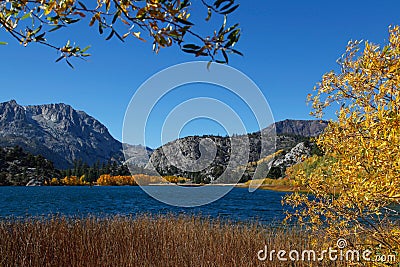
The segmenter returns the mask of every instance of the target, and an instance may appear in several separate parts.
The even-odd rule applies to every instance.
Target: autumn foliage
[[[239,39],[241,30],[238,23],[231,26],[227,24],[227,17],[240,6],[232,0],[201,1],[204,8],[204,16],[207,22],[215,17],[220,18],[218,22],[219,26],[208,34],[203,36],[196,32],[196,25],[190,20],[191,1],[170,1],[148,0],[143,1],[101,0],[96,1],[54,0],[37,0],[27,1],[14,0],[0,2],[0,29],[8,33],[21,44],[26,46],[32,43],[38,43],[54,49],[60,53],[60,57],[56,61],[65,60],[72,67],[69,60],[74,57],[83,58],[90,56],[87,52],[90,46],[83,48],[69,41],[64,46],[48,41],[52,33],[82,22],[96,29],[100,35],[104,35],[105,40],[116,38],[123,42],[131,38],[151,42],[154,51],[158,53],[160,49],[175,45],[180,48],[183,52],[192,54],[197,57],[206,56],[212,61],[228,63],[228,54],[242,54],[234,48]],[[0,44],[8,44],[0,40]]]
[[[164,176],[163,179],[164,179],[170,183],[174,183],[176,184],[181,183],[179,184],[183,183],[187,183],[185,182],[190,181],[190,179],[182,177],[172,176]]]
[[[100,185],[105,185],[112,186],[116,185],[120,186],[125,185],[137,185],[136,181],[134,176],[112,176],[108,174],[104,175],[101,175],[97,181],[97,184]]]
[[[388,250],[398,255],[400,248],[400,239],[399,214],[396,210],[400,204],[400,61],[400,27],[390,27],[388,44],[383,47],[368,42],[350,41],[345,53],[339,61],[341,69],[340,73],[330,72],[324,75],[321,82],[315,87],[316,94],[308,96],[313,106],[313,114],[321,118],[325,109],[338,104],[337,121],[331,121],[327,129],[316,141],[325,154],[325,157],[315,157],[300,165],[291,168],[288,174],[296,179],[299,185],[307,188],[311,194],[294,194],[286,198],[285,202],[297,208],[297,212],[293,214],[301,222],[316,230],[324,228],[327,234],[327,239],[334,240],[340,237],[344,238],[355,237],[356,239],[351,245],[355,247],[372,248],[376,250]],[[367,242],[357,242],[360,236],[367,236]]]
[[[67,176],[62,179],[53,178],[49,183],[46,183],[46,185],[58,186],[62,185],[67,186],[86,186],[90,185],[109,186],[123,186],[127,185],[132,186],[154,184],[171,184],[169,183],[177,184],[181,184],[191,180],[183,177],[169,176],[164,177],[160,176],[152,176],[143,174],[129,175],[118,175],[104,174],[99,177],[95,183],[91,183],[87,181],[85,175],[80,176],[82,177],[72,176]]]
[[[53,178],[49,183],[49,185],[56,186],[60,185],[73,186],[83,186],[90,185],[90,183],[86,181],[85,175],[83,175],[79,177],[75,176],[67,176],[62,179]]]

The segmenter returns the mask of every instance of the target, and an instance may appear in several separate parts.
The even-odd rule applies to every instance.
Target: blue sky
[[[309,115],[310,108],[305,104],[305,98],[324,73],[333,69],[337,69],[336,60],[343,52],[348,41],[352,39],[363,39],[382,44],[387,41],[387,29],[390,24],[399,24],[400,0],[372,1],[368,0],[358,1],[238,1],[241,6],[230,18],[230,22],[239,22],[243,31],[241,40],[236,47],[246,56],[232,56],[230,64],[250,77],[259,87],[268,101],[273,113],[275,120],[292,119],[312,119]],[[75,70],[71,69],[64,63],[53,63],[57,57],[56,52],[45,47],[34,44],[24,48],[11,39],[4,31],[0,31],[0,41],[7,41],[9,45],[0,47],[1,69],[0,102],[16,99],[19,104],[28,105],[63,102],[85,111],[105,124],[116,139],[122,140],[122,127],[125,111],[131,98],[139,86],[155,73],[175,64],[198,60],[190,55],[181,53],[176,47],[163,50],[157,55],[151,51],[151,43],[145,43],[132,39],[125,43],[121,43],[116,39],[104,41],[105,36],[99,36],[95,28],[88,28],[85,22],[66,31],[53,34],[52,39],[60,44],[70,39],[83,46],[92,45],[90,51],[92,55],[87,62],[74,60]],[[224,134],[223,129],[215,123],[202,120],[187,125],[181,134]],[[198,95],[201,90],[206,95],[213,91],[211,87],[196,85],[190,92]],[[155,147],[160,144],[159,132],[149,136],[148,146]],[[199,9],[195,4],[194,19],[206,16],[206,10]],[[213,26],[208,25],[198,30],[205,33]],[[222,92],[218,98],[230,97]],[[249,131],[257,129],[250,127]]]

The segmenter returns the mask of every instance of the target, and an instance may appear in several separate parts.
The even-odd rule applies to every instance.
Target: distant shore
[[[176,185],[184,187],[191,187],[212,186],[230,186],[238,188],[251,188],[258,189],[275,191],[282,192],[294,192],[299,190],[296,187],[288,185],[269,185],[263,184],[259,186],[252,186],[246,183],[230,184],[219,183],[217,184],[180,184],[168,183],[170,184],[164,183],[156,183],[152,184],[145,185],[147,186],[176,186]],[[304,191],[306,190],[302,190],[300,191]]]
[[[299,190],[295,187],[286,185],[261,185],[257,187],[253,187],[245,184],[239,184],[235,186],[239,188],[251,188],[258,189],[275,191],[284,192],[294,192]],[[302,189],[301,191],[303,191]]]
[[[209,184],[183,183],[156,183],[140,184],[143,186],[172,186],[191,187],[214,186],[227,186],[239,188],[251,188],[258,189],[275,191],[284,192],[293,192],[298,191],[298,188],[288,183],[284,182],[279,182],[280,180],[274,180],[271,182],[272,179],[265,179],[270,181],[268,183],[264,183],[259,180],[251,180],[245,183],[213,183]],[[91,184],[85,184],[77,185],[73,184],[69,185],[49,185],[37,184],[33,183],[26,186],[87,186],[117,186],[115,187],[122,186],[138,186],[138,184],[128,185],[100,185],[95,183]],[[307,191],[303,189],[299,191]]]

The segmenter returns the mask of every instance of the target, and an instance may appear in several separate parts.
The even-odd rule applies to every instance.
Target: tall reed
[[[94,217],[80,218],[67,218],[57,217],[25,219],[9,219],[0,221],[0,266],[151,266],[282,266],[323,266],[320,262],[308,262],[286,263],[275,260],[262,262],[258,260],[257,253],[266,246],[270,249],[296,249],[300,250],[309,249],[307,233],[300,230],[261,226],[255,223],[251,224],[242,224],[193,216],[155,215],[142,215],[135,217],[120,217],[98,218]]]

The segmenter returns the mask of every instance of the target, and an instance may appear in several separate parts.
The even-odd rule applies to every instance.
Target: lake
[[[128,186],[118,187],[74,187],[0,187],[0,218],[13,217],[47,216],[54,214],[65,216],[83,216],[92,215],[99,216],[122,215],[135,215],[144,213],[157,214],[193,214],[244,222],[256,220],[264,224],[270,224],[281,222],[285,216],[284,208],[281,204],[282,197],[287,193],[264,190],[259,190],[250,193],[247,188],[235,188],[219,200],[203,206],[191,208],[183,208],[171,206],[158,201],[149,196],[139,187],[132,187]],[[169,190],[166,185],[162,190]]]

